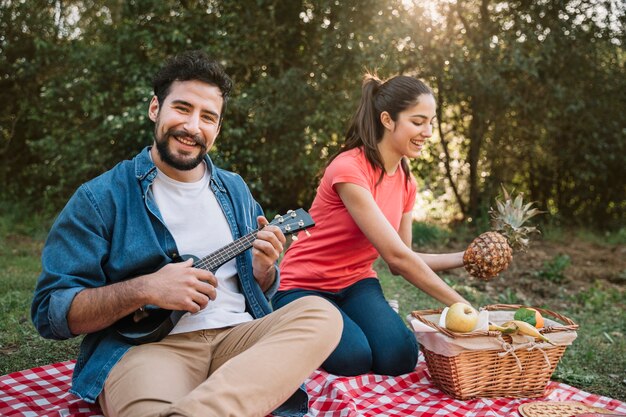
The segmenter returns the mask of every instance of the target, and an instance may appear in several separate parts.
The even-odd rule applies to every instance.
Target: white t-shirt
[[[198,258],[202,258],[234,241],[226,219],[213,192],[209,186],[210,174],[205,166],[205,173],[202,179],[194,183],[180,182],[172,179],[159,170],[152,186],[153,194],[166,226],[173,236],[181,256],[192,255]],[[229,327],[254,319],[245,310],[245,298],[239,289],[235,258],[220,267],[215,273],[218,282],[216,299],[209,302],[205,308],[194,314],[188,313],[183,316],[170,333],[174,334],[206,329]]]

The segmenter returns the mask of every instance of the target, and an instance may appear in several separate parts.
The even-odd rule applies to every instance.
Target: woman
[[[334,303],[341,312],[344,320],[344,329],[339,345],[322,366],[328,372],[340,375],[356,375],[370,372],[389,375],[399,375],[414,370],[418,356],[418,346],[413,334],[386,301],[373,267],[374,262],[380,255],[394,274],[399,274],[415,286],[446,305],[456,302],[468,302],[432,272],[461,266],[463,253],[432,255],[420,254],[411,250],[412,232],[412,213],[416,192],[416,183],[409,170],[407,158],[416,158],[432,133],[432,124],[436,115],[436,105],[432,90],[422,82],[409,76],[398,76],[383,82],[368,73],[363,84],[361,101],[346,135],[345,143],[326,168],[310,211],[317,225],[309,237],[300,239],[292,244],[281,263],[281,282],[279,291],[273,298],[274,307],[279,308],[296,299],[309,295],[320,296]]]

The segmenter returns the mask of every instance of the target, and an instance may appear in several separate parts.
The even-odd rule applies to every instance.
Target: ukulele
[[[121,319],[114,324],[114,328],[121,337],[128,342],[135,345],[158,341],[167,336],[186,311],[178,310],[170,310],[148,305]],[[252,243],[256,238],[260,228],[232,242],[201,259],[190,255],[181,256],[182,261],[192,258],[194,262],[193,267],[203,269],[215,273],[220,266],[252,247]],[[302,209],[288,211],[285,215],[278,215],[269,224],[279,227],[283,234],[290,235],[315,225],[314,221],[306,211]]]

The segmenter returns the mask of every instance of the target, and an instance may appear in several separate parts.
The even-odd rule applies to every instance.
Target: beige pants
[[[161,341],[132,347],[112,370],[98,399],[106,417],[148,417],[181,415],[191,417],[264,416],[270,413],[292,395],[310,374],[322,363],[338,344],[343,326],[340,312],[321,297],[304,297],[262,318],[230,328],[199,331],[168,336]]]

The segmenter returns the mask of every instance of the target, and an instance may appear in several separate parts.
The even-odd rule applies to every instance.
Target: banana
[[[505,326],[499,326],[493,323],[489,323],[489,331],[499,331],[504,334],[509,334],[513,333],[517,331],[517,328],[513,326],[503,327]]]
[[[502,327],[512,327],[516,329],[519,333],[537,338],[552,345],[556,345],[542,334],[533,326],[523,321],[519,320],[513,320],[502,324]]]

